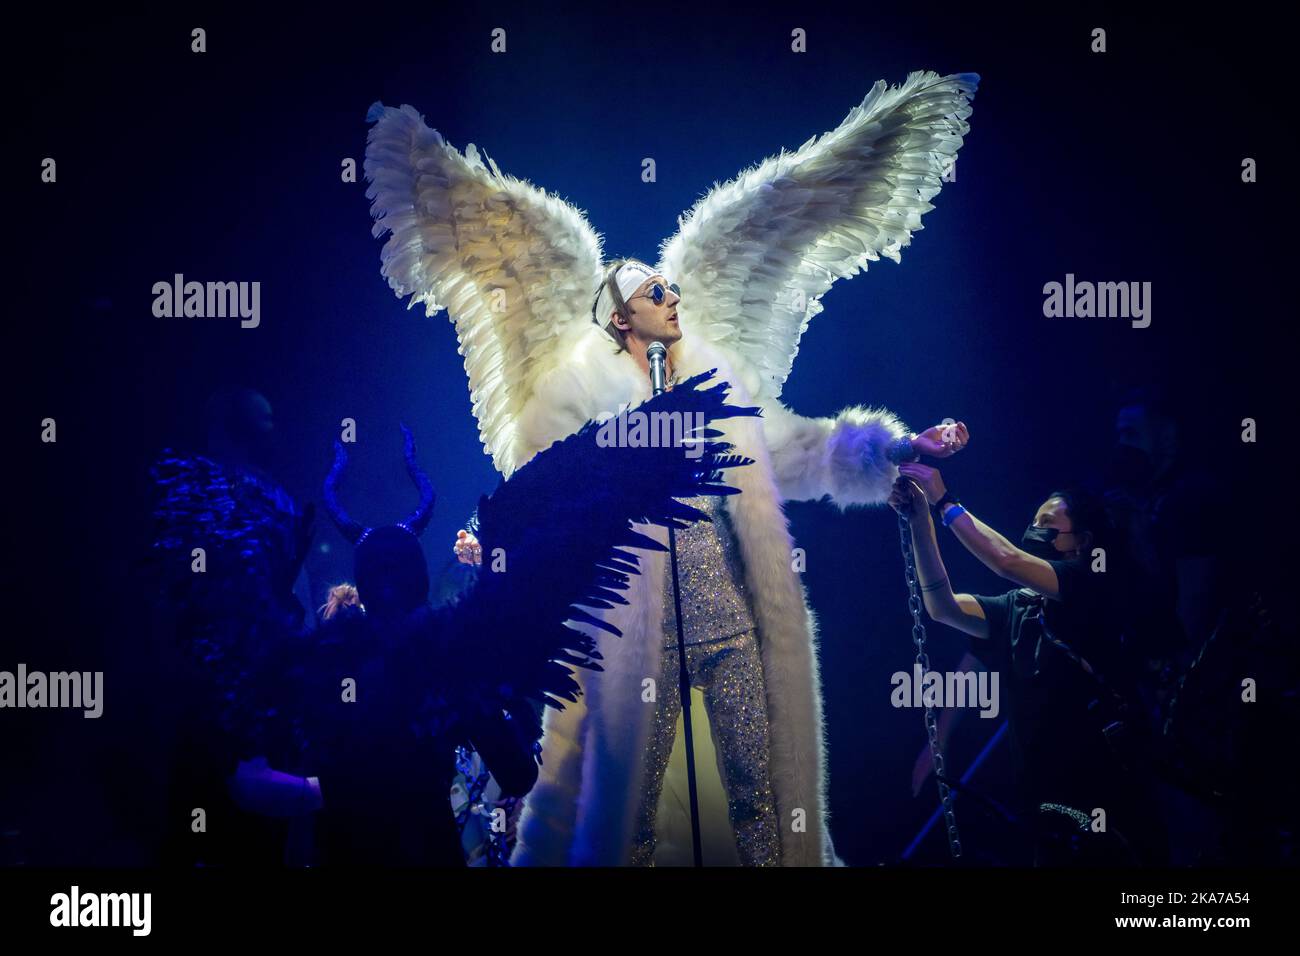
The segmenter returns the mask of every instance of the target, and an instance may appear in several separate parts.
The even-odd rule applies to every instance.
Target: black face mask
[[[1030,554],[1045,560],[1065,560],[1065,555],[1054,547],[1054,542],[1059,533],[1059,529],[1046,527],[1038,527],[1031,524],[1024,533],[1021,544],[1023,550]]]

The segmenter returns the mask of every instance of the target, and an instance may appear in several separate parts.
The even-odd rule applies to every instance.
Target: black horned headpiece
[[[409,476],[418,489],[420,498],[418,507],[409,515],[395,525],[418,538],[428,525],[436,498],[433,486],[427,474],[417,463],[414,436],[403,422],[400,426],[404,439],[404,456]],[[336,526],[346,539],[356,547],[373,531],[374,527],[365,527],[350,517],[338,500],[337,486],[348,459],[347,451],[341,442],[336,441],[334,461],[324,483],[323,494],[325,505]]]

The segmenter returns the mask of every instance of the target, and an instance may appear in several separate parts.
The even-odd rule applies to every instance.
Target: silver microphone
[[[653,395],[658,395],[666,390],[665,377],[666,348],[662,342],[656,341],[650,344],[647,351]]]

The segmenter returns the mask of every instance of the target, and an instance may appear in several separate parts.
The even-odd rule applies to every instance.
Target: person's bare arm
[[[965,548],[994,573],[1023,587],[1028,587],[1047,597],[1058,597],[1060,592],[1058,576],[1050,563],[1020,549],[1007,538],[977,518],[963,505],[964,513],[952,520],[948,526]],[[931,503],[939,501],[947,490],[938,469],[918,463],[910,463],[900,466],[900,473],[916,482]]]
[[[919,586],[927,614],[935,621],[952,627],[977,638],[986,639],[988,635],[988,624],[981,606],[971,595],[954,593],[940,554],[927,500],[919,485],[907,478],[901,476],[888,499],[892,508],[908,517]]]
[[[962,544],[983,563],[1000,576],[1021,586],[1030,588],[1047,597],[1056,598],[1060,592],[1059,580],[1055,570],[1049,562],[1021,550],[1002,535],[966,510],[948,525]]]

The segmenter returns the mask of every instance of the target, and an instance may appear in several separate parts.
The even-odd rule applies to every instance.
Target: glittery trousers
[[[780,834],[769,774],[769,732],[766,694],[757,635],[733,536],[715,499],[703,498],[687,502],[713,515],[714,523],[700,522],[677,534],[687,661],[692,687],[701,688],[719,760],[719,769],[740,862],[745,866],[780,865]],[[661,671],[658,679],[654,723],[646,756],[632,858],[633,865],[653,865],[657,809],[681,711],[675,610],[669,573],[664,596],[665,616]]]

